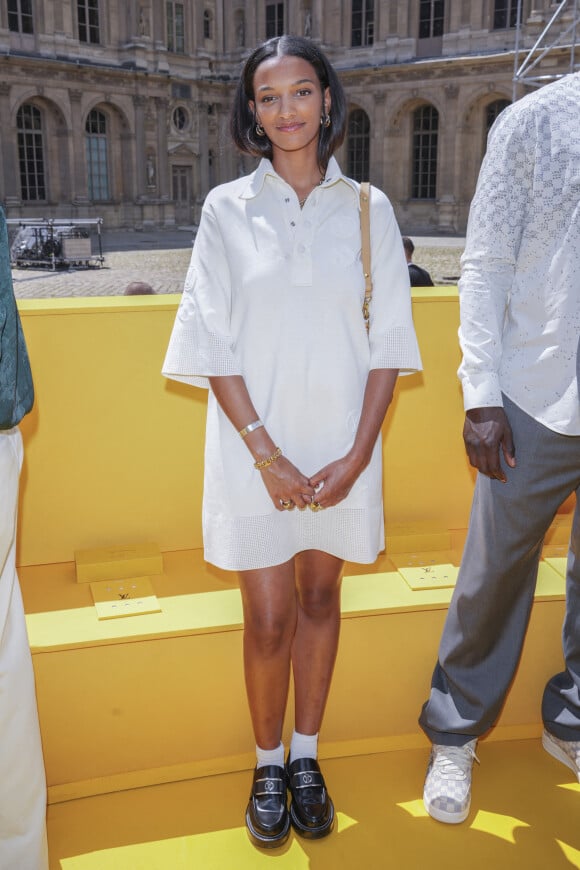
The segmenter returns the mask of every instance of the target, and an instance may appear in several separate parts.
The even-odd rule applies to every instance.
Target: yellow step
[[[254,741],[246,706],[242,666],[242,626],[239,593],[229,576],[205,575],[200,551],[164,553],[165,574],[154,579],[162,613],[99,622],[86,585],[74,583],[74,563],[21,569],[34,667],[49,788],[50,801],[252,767]],[[413,590],[387,557],[383,557],[384,572],[345,576],[341,645],[322,735],[325,755],[333,757],[425,745],[416,720],[427,690],[452,587]],[[560,561],[541,563],[538,587],[524,657],[497,730],[499,736],[529,736],[539,725],[539,699],[544,682],[561,666],[560,631],[563,614],[564,582]],[[289,705],[286,732],[291,730],[293,704]],[[440,556],[446,563],[457,558],[447,550]],[[202,591],[192,592],[194,577]],[[415,563],[417,552],[407,555]]]

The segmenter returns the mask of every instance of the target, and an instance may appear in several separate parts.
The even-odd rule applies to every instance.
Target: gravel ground
[[[135,281],[143,281],[149,283],[156,293],[181,293],[191,253],[189,249],[172,249],[159,251],[118,251],[106,253],[103,268],[52,271],[29,268],[12,270],[16,298],[33,298],[122,295],[128,284]]]
[[[48,271],[28,267],[12,271],[15,294],[17,298],[37,298],[122,295],[126,286],[133,281],[144,281],[150,284],[156,293],[181,293],[191,254],[189,246],[162,250],[122,250],[105,252],[105,261],[102,268]],[[452,244],[445,246],[445,240],[437,240],[437,244],[422,243],[415,239],[415,262],[429,271],[435,283],[455,283],[459,272],[459,260],[462,250],[462,240],[454,239]]]
[[[415,249],[413,258],[414,262],[426,269],[430,274],[435,284],[456,284],[460,273],[460,257],[463,251],[463,247],[437,247],[425,246],[415,243]]]

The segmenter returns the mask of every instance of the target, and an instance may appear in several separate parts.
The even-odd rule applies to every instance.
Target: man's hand
[[[506,463],[511,468],[516,467],[515,449],[511,428],[503,407],[484,407],[467,410],[463,432],[464,441],[470,464],[483,474],[491,478],[506,482],[506,477],[500,462],[500,447]]]

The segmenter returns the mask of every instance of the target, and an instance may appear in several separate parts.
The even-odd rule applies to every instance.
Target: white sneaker
[[[473,760],[479,761],[475,753],[477,738],[461,746],[446,746],[433,743],[425,781],[423,798],[425,807],[430,816],[439,821],[451,824],[461,823],[468,817],[471,799],[471,783]]]
[[[545,750],[556,759],[572,769],[580,783],[580,741],[565,741],[558,738],[545,729],[542,736],[542,744]]]

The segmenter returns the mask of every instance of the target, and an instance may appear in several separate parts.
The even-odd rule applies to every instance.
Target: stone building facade
[[[344,171],[358,179],[366,177],[385,190],[393,202],[402,228],[408,232],[463,232],[489,126],[513,96],[514,56],[518,3],[521,17],[520,46],[532,46],[558,4],[545,0],[191,0],[0,0],[0,197],[9,218],[104,218],[105,228],[187,225],[195,223],[209,187],[250,170],[253,162],[234,153],[228,137],[229,107],[241,64],[251,48],[268,36],[289,32],[308,35],[323,47],[340,73],[349,101],[349,132],[338,156]],[[568,71],[570,52],[562,48],[547,55],[540,65],[551,73]]]

